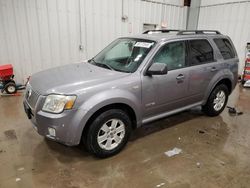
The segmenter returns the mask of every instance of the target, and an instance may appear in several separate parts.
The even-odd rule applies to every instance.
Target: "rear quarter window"
[[[232,45],[228,39],[222,38],[217,38],[219,39],[214,39],[214,41],[218,48],[220,52],[224,59],[230,59],[235,57],[236,56]]]

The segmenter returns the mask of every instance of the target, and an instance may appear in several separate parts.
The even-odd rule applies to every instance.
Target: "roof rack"
[[[183,30],[167,29],[164,29],[160,30],[148,30],[142,33],[144,34],[159,33],[165,33],[174,32],[178,32],[177,35],[185,35],[200,34],[222,34],[219,31],[215,30]]]
[[[221,34],[219,31],[215,30],[182,30],[178,32],[177,35],[181,35],[196,34]]]
[[[174,32],[178,32],[181,30],[168,29],[165,29],[161,30],[148,30],[142,33],[145,34],[158,33],[165,33]]]

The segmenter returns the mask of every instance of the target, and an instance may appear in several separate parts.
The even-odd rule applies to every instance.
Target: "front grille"
[[[31,108],[34,109],[37,101],[40,95],[32,89],[32,87],[28,84],[27,84],[25,96],[26,99]]]

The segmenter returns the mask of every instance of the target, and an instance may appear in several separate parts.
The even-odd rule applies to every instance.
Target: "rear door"
[[[190,104],[202,101],[204,97],[205,92],[211,80],[218,71],[220,68],[221,70],[220,64],[215,58],[214,50],[213,50],[212,46],[208,40],[206,39],[191,39],[193,40],[188,40],[188,66],[190,66],[190,74],[189,79],[188,94],[190,98]]]

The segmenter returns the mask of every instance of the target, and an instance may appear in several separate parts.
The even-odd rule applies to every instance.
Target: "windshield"
[[[89,63],[105,68],[122,72],[126,72],[130,73],[135,72],[146,56],[152,48],[154,46],[155,42],[148,40],[137,39],[127,38],[120,38],[122,39],[118,39],[113,42],[97,55],[89,61]]]

